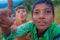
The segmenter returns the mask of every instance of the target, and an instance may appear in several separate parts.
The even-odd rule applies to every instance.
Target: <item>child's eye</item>
[[[46,10],[46,14],[48,14],[52,12],[48,10],[47,12]]]
[[[21,11],[24,12],[26,11]]]
[[[38,14],[40,12],[34,12],[34,14]]]
[[[20,13],[20,11],[17,12]]]

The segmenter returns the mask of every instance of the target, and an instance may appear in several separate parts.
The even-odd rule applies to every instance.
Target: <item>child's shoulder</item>
[[[56,33],[60,33],[60,26],[56,25],[55,24],[53,31]]]
[[[25,23],[34,23],[32,22],[34,21],[30,20]]]
[[[54,26],[51,33],[51,37],[53,38],[59,35],[60,33],[60,27],[58,25],[54,24],[52,25]]]

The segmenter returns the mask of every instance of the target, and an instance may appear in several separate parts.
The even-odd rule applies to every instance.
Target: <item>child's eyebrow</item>
[[[48,9],[52,9],[49,7],[45,8]]]
[[[49,7],[47,7],[42,10],[51,10],[51,8]]]
[[[43,10],[51,10],[51,8],[46,8]]]
[[[33,11],[39,11],[41,9],[36,9]]]
[[[51,8],[47,8],[49,7],[42,9],[44,10],[51,10]],[[33,11],[39,11],[41,10],[37,8]]]

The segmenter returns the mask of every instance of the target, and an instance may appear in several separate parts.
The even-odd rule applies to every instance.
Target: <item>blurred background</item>
[[[54,21],[58,26],[60,23],[60,0],[52,0],[53,3],[55,8],[55,17]],[[25,0],[25,3],[24,1],[23,6],[27,9],[28,13],[28,15],[27,19],[30,20],[31,20],[31,16],[32,18],[31,13],[31,12],[33,4],[36,0]],[[1,33],[1,29],[0,32],[0,40],[2,40]]]

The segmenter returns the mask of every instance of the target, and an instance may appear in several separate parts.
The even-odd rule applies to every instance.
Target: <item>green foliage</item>
[[[28,10],[26,11],[31,12],[32,6],[36,0],[25,0],[24,7]],[[56,6],[60,4],[60,0],[52,0],[53,4]]]
[[[31,12],[32,7],[33,3],[37,0],[25,0],[24,7],[28,10],[26,11]]]
[[[60,0],[52,0],[54,4],[55,5],[59,5],[60,4]]]

